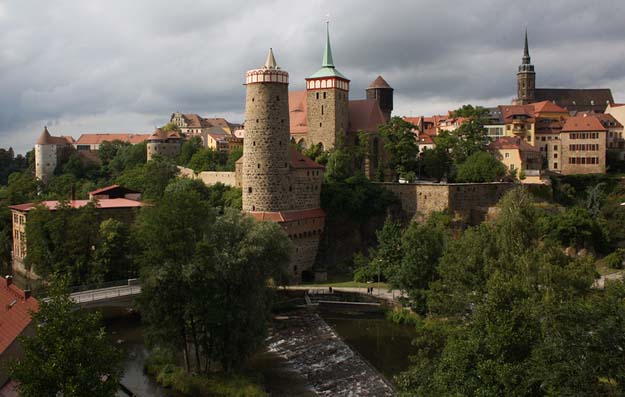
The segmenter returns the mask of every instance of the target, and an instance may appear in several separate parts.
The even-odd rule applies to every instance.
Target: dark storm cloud
[[[45,124],[54,126],[53,133],[78,135],[90,131],[127,131],[146,132],[165,122],[172,111],[195,112],[212,116],[221,115],[242,122],[244,90],[241,84],[244,71],[262,64],[268,46],[274,48],[278,62],[291,73],[291,89],[303,89],[303,79],[319,68],[324,41],[324,18],[330,13],[332,42],[336,66],[352,80],[352,98],[363,97],[366,85],[381,73],[395,89],[397,114],[440,112],[469,101],[488,105],[510,100],[515,94],[515,73],[522,54],[523,30],[528,25],[532,60],[536,66],[538,86],[611,87],[618,101],[623,99],[625,79],[625,24],[621,23],[624,7],[619,0],[598,2],[591,7],[581,0],[553,1],[332,1],[295,2],[284,0],[251,2],[124,0],[79,2],[74,0],[43,2],[34,0],[0,1],[0,120],[0,147],[11,145],[23,151],[30,147]]]

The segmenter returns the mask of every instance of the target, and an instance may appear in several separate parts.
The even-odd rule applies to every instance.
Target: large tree
[[[270,307],[269,279],[280,282],[292,249],[290,241],[279,226],[273,223],[259,223],[235,210],[226,209],[223,215],[216,216],[210,205],[191,184],[180,184],[168,190],[156,206],[143,209],[138,220],[138,233],[142,251],[141,255],[143,288],[139,303],[146,326],[146,334],[151,344],[183,352],[187,370],[208,371],[211,363],[219,362],[225,371],[236,370],[262,342]]]
[[[32,319],[37,326],[35,336],[19,338],[24,352],[24,356],[10,365],[10,376],[17,382],[20,396],[25,397],[88,396],[99,397],[112,397],[116,395],[122,374],[121,353],[112,344],[104,329],[100,324],[99,314],[76,308],[72,300],[59,288],[53,288],[49,299],[39,301],[39,310],[32,314]]]
[[[459,182],[467,182],[474,183],[499,181],[506,173],[506,169],[503,163],[498,160],[489,153],[484,151],[477,151],[471,155],[462,163],[458,165],[456,181]]]
[[[393,174],[400,177],[405,177],[410,173],[413,177],[417,170],[417,158],[419,151],[415,132],[417,127],[399,117],[393,117],[389,122],[379,127],[380,133],[384,141],[384,147],[389,157],[388,162],[388,166]]]

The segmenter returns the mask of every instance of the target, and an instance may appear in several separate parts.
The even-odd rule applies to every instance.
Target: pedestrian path
[[[316,286],[297,285],[293,286],[280,287],[289,290],[299,290],[310,291],[311,295],[323,293],[331,293],[331,291],[351,293],[356,293],[364,295],[368,295],[389,301],[395,301],[405,296],[400,290],[389,290],[385,288],[371,288],[372,292],[367,292],[368,288],[350,287],[336,287]]]

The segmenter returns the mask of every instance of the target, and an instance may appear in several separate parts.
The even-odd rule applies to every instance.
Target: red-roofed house
[[[99,150],[100,146],[103,142],[108,142],[119,141],[131,144],[138,144],[146,141],[151,134],[121,133],[87,133],[81,135],[75,143],[74,146],[78,151],[95,151]]]
[[[51,211],[56,211],[62,204],[74,209],[78,209],[93,203],[100,218],[93,221],[99,221],[110,218],[114,218],[124,222],[132,222],[137,210],[144,204],[136,199],[138,192],[116,185],[90,192],[91,200],[71,200],[63,203],[55,200],[44,201],[37,203],[27,203],[9,206],[12,213],[13,260],[12,265],[13,271],[33,279],[39,278],[33,270],[26,267],[24,260],[27,254],[27,246],[26,225],[29,212],[38,207],[45,208]]]
[[[31,312],[38,311],[38,301],[31,296],[29,291],[24,291],[13,284],[12,277],[8,276],[4,278],[0,278],[0,385],[4,385],[8,381],[7,364],[12,360],[21,357],[23,352],[18,340],[18,336],[33,336],[35,330],[31,320]]]
[[[489,148],[494,154],[496,158],[504,164],[507,169],[515,171],[520,179],[522,183],[544,183],[541,179],[542,158],[539,149],[529,144],[523,139],[519,137],[506,137],[501,137],[490,143]]]
[[[564,124],[560,135],[561,149],[561,160],[560,167],[557,166],[553,167],[553,171],[558,171],[564,175],[575,174],[582,174],[605,173],[606,169],[606,134],[607,130],[601,122],[599,118],[593,115],[583,116],[569,117]]]

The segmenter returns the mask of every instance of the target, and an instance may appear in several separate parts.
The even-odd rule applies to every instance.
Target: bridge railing
[[[107,282],[97,283],[92,284],[69,287],[67,291],[71,294],[79,292],[94,290],[109,288],[126,286],[139,284],[139,279],[134,278],[132,279],[126,279]]]
[[[141,291],[141,285],[130,285],[126,284],[121,286],[104,288],[100,289],[76,292],[70,295],[71,297],[76,303],[80,304],[117,298],[131,296],[139,294]]]

